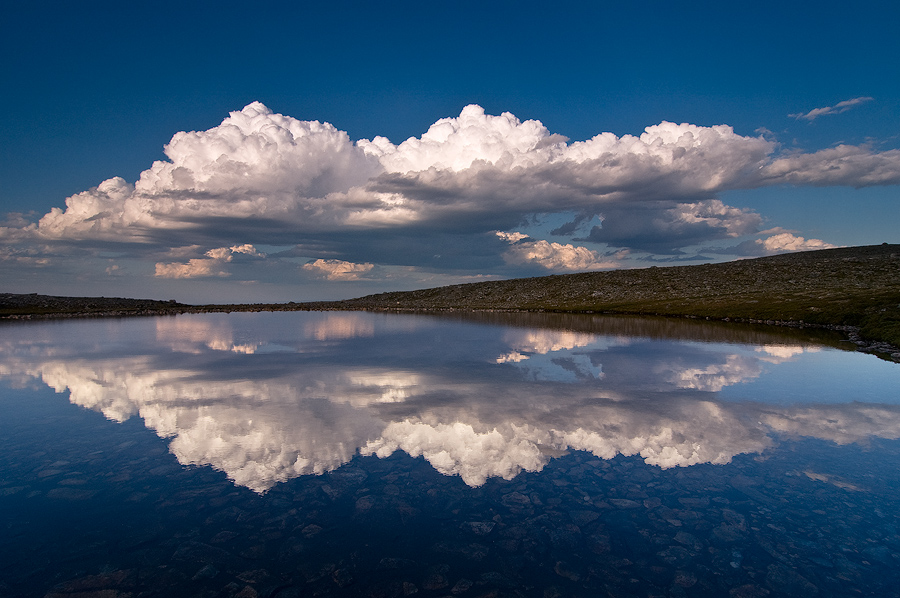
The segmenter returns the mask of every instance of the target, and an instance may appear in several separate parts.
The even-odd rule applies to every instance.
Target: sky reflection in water
[[[553,458],[573,450],[586,451],[604,459],[638,454],[646,463],[664,468],[728,463],[739,453],[760,453],[787,438],[813,438],[844,444],[900,437],[900,367],[866,355],[841,351],[833,338],[822,343],[802,333],[723,326],[698,322],[606,317],[490,316],[447,318],[343,312],[301,313],[187,315],[169,318],[33,323],[5,326],[0,344],[0,377],[12,385],[42,383],[119,423],[138,415],[147,427],[169,440],[169,449],[183,465],[208,465],[225,472],[233,482],[261,493],[288,479],[335,470],[358,454],[386,457],[398,451],[425,458],[436,470],[476,488],[495,476],[510,480],[522,471],[540,471]]]

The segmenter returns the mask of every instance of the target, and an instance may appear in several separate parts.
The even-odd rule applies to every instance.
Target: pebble
[[[477,488],[466,487],[459,478],[442,476],[421,460],[406,457],[364,460],[341,475],[301,478],[279,486],[262,496],[248,492],[203,492],[183,486],[177,506],[170,496],[148,484],[140,509],[168,501],[169,521],[148,531],[124,533],[117,551],[99,547],[109,557],[141,566],[98,575],[70,574],[71,580],[33,594],[56,598],[96,598],[130,593],[135,576],[164,595],[189,595],[238,597],[363,596],[554,596],[592,595],[686,597],[709,595],[748,598],[786,595],[797,598],[833,595],[885,595],[900,579],[900,544],[895,539],[900,528],[900,501],[884,496],[874,508],[872,493],[851,491],[786,472],[805,471],[791,454],[777,454],[764,464],[749,456],[737,456],[731,465],[665,470],[647,466],[638,458],[618,457],[597,466],[595,457],[577,451],[550,462],[542,473],[524,473],[510,481],[494,479]],[[51,487],[43,500],[73,498],[72,492],[94,492],[83,485]],[[72,564],[90,562],[99,549],[86,543],[67,557]],[[856,483],[870,471],[830,473]],[[819,447],[807,457],[828,464],[828,447]],[[6,495],[24,497],[25,486],[6,486]],[[123,498],[136,491],[135,481],[122,481]],[[132,480],[146,479],[135,470]]]

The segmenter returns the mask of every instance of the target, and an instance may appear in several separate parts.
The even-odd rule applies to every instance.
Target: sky
[[[157,298],[193,303],[310,301],[487,280],[595,270],[717,262],[808,249],[900,242],[900,6],[895,2],[820,3],[526,2],[152,2],[37,2],[6,6],[0,26],[0,153],[0,292]]]

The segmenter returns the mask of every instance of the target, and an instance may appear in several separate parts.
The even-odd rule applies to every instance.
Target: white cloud
[[[194,258],[185,263],[156,263],[155,268],[155,276],[162,278],[192,278],[218,276],[227,277],[228,273],[223,269],[223,260],[215,259]]]
[[[602,255],[595,251],[582,247],[543,240],[533,240],[520,233],[507,233],[498,231],[495,235],[504,240],[508,241],[513,245],[502,255],[508,263],[518,265],[536,265],[548,270],[561,271],[581,271],[588,270],[609,269],[617,267],[621,263],[615,260],[604,260]]]
[[[758,215],[747,210],[728,206],[719,200],[708,200],[689,204],[681,204],[669,210],[671,217],[671,226],[676,227],[683,225],[705,225],[710,228],[723,230],[727,236],[735,237],[755,231],[760,221]]]
[[[321,341],[340,340],[354,338],[374,336],[374,326],[371,321],[355,313],[329,313],[322,318],[308,323],[304,327],[304,334],[308,337]]]
[[[668,379],[679,388],[688,388],[708,392],[719,392],[725,387],[748,381],[759,376],[763,372],[758,362],[735,354],[726,356],[725,363],[710,364],[703,367],[685,368],[676,369]]]
[[[206,258],[197,258],[191,259],[186,263],[166,263],[158,262],[155,266],[155,276],[163,278],[193,278],[217,276],[225,277],[230,275],[224,268],[225,263],[232,262],[234,254],[243,254],[255,257],[262,258],[266,255],[260,252],[250,243],[237,246],[213,248],[205,252]]]
[[[900,150],[877,152],[868,147],[843,145],[813,153],[780,154],[777,142],[738,134],[728,125],[704,126],[666,122],[647,127],[640,136],[603,133],[585,141],[569,142],[536,120],[521,121],[512,114],[488,115],[477,105],[466,106],[457,117],[440,119],[423,134],[396,145],[383,137],[355,142],[329,123],[296,120],[253,102],[208,131],[178,132],[165,147],[167,160],[153,163],[133,185],[118,176],[66,199],[66,209],[54,208],[35,224],[19,219],[6,222],[0,231],[9,256],[28,256],[27,264],[56,255],[44,249],[51,246],[98,248],[127,246],[133,257],[153,259],[159,277],[190,278],[226,275],[229,256],[261,257],[235,248],[260,245],[303,246],[307,252],[296,256],[314,260],[302,268],[328,280],[357,280],[377,264],[421,267],[425,255],[442,255],[452,245],[454,261],[428,263],[429,267],[491,271],[542,268],[554,272],[616,267],[617,262],[577,243],[594,242],[617,248],[672,254],[699,243],[756,232],[763,218],[755,212],[726,205],[714,196],[724,191],[780,184],[862,186],[900,184]],[[509,246],[484,244],[487,232],[516,230],[528,217],[570,214],[580,223],[603,220],[586,238],[563,243],[506,236]],[[198,248],[162,258],[172,247]],[[851,103],[840,103],[832,111],[848,109]]]
[[[788,232],[784,232],[764,239],[758,239],[755,242],[763,247],[766,253],[773,253],[801,251],[832,248],[837,247],[818,239],[806,239],[801,236],[796,236]]]
[[[875,98],[869,97],[859,97],[848,100],[842,101],[833,106],[816,108],[806,113],[789,114],[793,118],[806,120],[810,122],[819,117],[825,115],[842,113],[859,105],[873,100]]]
[[[300,266],[303,270],[317,276],[333,281],[348,281],[359,280],[361,276],[372,270],[374,265],[370,263],[355,263],[334,259],[317,259]]]
[[[759,353],[765,353],[766,356],[760,356],[760,360],[770,363],[778,364],[790,361],[797,356],[806,353],[815,353],[820,351],[819,347],[809,346],[806,347],[797,345],[763,345],[754,350]]]
[[[443,118],[436,122],[419,138],[410,138],[396,147],[384,137],[376,137],[373,141],[361,140],[358,145],[368,154],[377,157],[387,172],[398,173],[420,172],[432,169],[459,172],[472,166],[475,161],[510,168],[533,165],[548,160],[554,151],[565,149],[566,138],[559,136],[552,136],[540,121],[532,120],[522,122],[510,113],[506,112],[499,116],[486,115],[480,106],[470,105],[465,107],[457,118]]]
[[[860,187],[878,185],[893,185],[900,184],[900,150],[890,150],[874,154],[868,147],[860,146],[840,145],[809,154],[799,154],[778,158],[770,162],[760,171],[763,182],[818,186],[847,186]]]

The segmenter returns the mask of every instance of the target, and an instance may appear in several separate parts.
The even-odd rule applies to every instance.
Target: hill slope
[[[803,322],[810,324],[859,326],[863,336],[900,345],[900,245],[884,245],[804,252],[715,264],[596,272],[465,284],[416,291],[383,293],[340,302],[347,309],[501,309],[648,314],[707,317],[717,319]]]
[[[701,317],[726,320],[792,322],[818,325],[859,327],[861,337],[900,347],[900,245],[883,244],[787,254],[715,264],[595,272],[475,283],[404,292],[390,292],[342,301],[307,303],[191,306],[168,301],[126,299],[53,297],[40,295],[0,294],[0,318],[150,315],[218,311],[350,310],[511,310],[565,312],[592,312]]]

